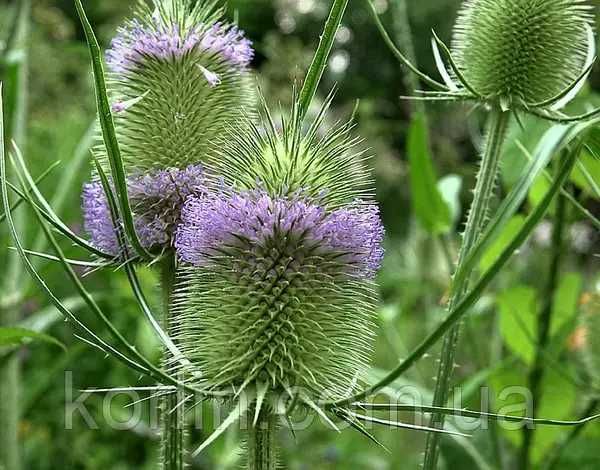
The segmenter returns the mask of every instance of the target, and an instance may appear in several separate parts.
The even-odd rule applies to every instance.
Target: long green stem
[[[539,407],[542,394],[542,382],[545,370],[545,352],[550,336],[554,293],[557,287],[563,250],[563,243],[566,209],[566,199],[562,195],[558,198],[552,237],[551,256],[549,273],[543,298],[543,306],[538,317],[537,328],[536,354],[529,375],[528,380],[532,403],[532,417],[536,416]],[[521,469],[526,470],[530,468],[530,454],[534,439],[535,426],[524,426],[523,431],[523,438],[519,460]]]
[[[275,470],[277,467],[277,459],[275,441],[275,420],[273,416],[264,410],[254,426],[250,425],[248,432],[247,450],[248,454],[247,470]],[[249,419],[252,419],[253,414],[249,414]]]
[[[0,80],[6,80],[8,101],[6,105],[7,109],[6,134],[20,145],[24,144],[26,129],[27,91],[27,53],[17,54],[15,60],[10,54],[24,48],[27,34],[30,2],[23,0],[16,5],[17,11],[9,44],[3,57],[0,73]],[[21,469],[18,432],[20,416],[20,365],[18,355],[14,355],[0,367],[0,467],[13,470]],[[22,265],[17,253],[9,253],[6,261],[6,270],[1,294],[12,296],[7,302],[0,298],[0,326],[4,325],[13,326],[19,322],[21,301],[19,280],[22,272]],[[15,222],[22,226],[25,222],[22,214],[15,214]]]
[[[503,112],[499,109],[493,109],[489,120],[486,143],[474,193],[474,199],[469,212],[458,261],[458,269],[467,257],[470,251],[477,241],[485,225],[488,215],[490,202],[493,195],[498,171],[502,145],[504,141],[510,116],[509,113]],[[438,371],[433,406],[443,406],[447,403],[458,341],[460,333],[460,324],[456,324],[444,338]],[[439,455],[439,433],[429,433],[427,439],[424,462],[424,470],[432,470],[436,468]],[[470,276],[470,272],[459,285],[453,285],[449,308],[451,312],[463,299],[468,291]],[[442,428],[444,423],[444,414],[434,413],[431,418],[430,427]]]
[[[183,404],[185,394],[181,389],[176,392],[168,395],[161,400],[160,408],[161,418],[162,464],[162,470],[183,470],[185,463],[185,408]],[[163,299],[163,328],[170,336],[173,332],[174,324],[170,308],[175,279],[175,259],[168,255],[161,265],[161,283]]]

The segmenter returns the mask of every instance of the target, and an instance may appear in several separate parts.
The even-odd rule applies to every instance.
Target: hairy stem
[[[462,264],[467,258],[470,251],[477,241],[483,229],[488,218],[489,206],[493,195],[498,171],[502,145],[505,137],[510,115],[498,109],[493,109],[489,120],[485,147],[474,193],[474,199],[470,208],[459,256],[457,269],[460,270]],[[433,406],[443,406],[447,403],[457,347],[460,333],[460,324],[456,324],[446,335],[443,341],[433,402]],[[431,470],[436,468],[439,455],[439,433],[429,433],[427,439],[424,461],[424,469]],[[452,285],[452,294],[449,305],[450,312],[462,301],[468,290],[471,272],[467,274],[459,285]],[[434,413],[431,418],[430,427],[442,428],[444,424],[444,414]]]
[[[275,441],[275,419],[269,412],[263,411],[254,426],[250,425],[248,432],[248,437],[247,448],[248,455],[247,470],[274,470],[277,466],[277,461]],[[253,414],[249,414],[249,419],[253,419]]]
[[[545,361],[546,349],[550,336],[554,292],[558,284],[562,254],[566,209],[566,198],[560,195],[557,202],[552,238],[550,268],[543,296],[543,305],[537,320],[537,336],[535,358],[528,377],[529,386],[532,402],[532,417],[536,417],[542,395],[542,382],[545,370]],[[530,468],[530,454],[534,439],[535,426],[524,426],[523,431],[523,439],[520,453],[519,464],[520,469],[526,470]]]
[[[168,395],[161,399],[160,407],[161,419],[162,463],[162,470],[183,470],[185,465],[185,408],[183,404],[184,393],[181,389],[176,392]],[[175,260],[173,256],[168,256],[161,262],[161,282],[163,302],[163,328],[170,337],[174,327],[170,306],[175,282]],[[167,361],[168,353],[165,348],[165,367],[168,367]]]

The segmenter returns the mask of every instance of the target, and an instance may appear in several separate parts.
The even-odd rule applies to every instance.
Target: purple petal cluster
[[[99,183],[84,184],[82,196],[82,207],[84,215],[84,230],[89,236],[94,246],[98,249],[108,254],[115,255],[119,253],[119,246],[107,201],[102,185]]]
[[[226,61],[234,66],[242,68],[247,67],[252,60],[254,55],[251,41],[245,37],[244,33],[235,26],[218,23],[208,28],[201,26],[184,30],[177,25],[164,25],[159,18],[154,18],[151,23],[142,23],[137,20],[132,20],[125,26],[120,28],[116,37],[112,40],[110,49],[106,52],[106,60],[110,70],[116,73],[125,73],[133,70],[148,57],[163,60],[173,58],[180,58],[195,49],[220,55]]]
[[[204,190],[204,173],[201,165],[192,165],[182,170],[178,169],[161,170],[154,173],[130,178],[128,182],[128,193],[134,213],[134,223],[138,237],[145,248],[170,245],[176,228],[180,220],[181,210],[186,198],[193,194],[200,195]],[[100,182],[85,184],[83,191],[84,229],[88,234],[93,245],[104,252],[116,256],[121,252],[105,193]]]
[[[320,252],[328,252],[340,256],[353,271],[366,278],[372,278],[380,267],[383,257],[382,243],[384,231],[376,205],[358,204],[331,212],[301,196],[286,198],[274,198],[261,191],[251,191],[230,196],[205,194],[188,198],[181,212],[181,223],[177,231],[175,246],[181,260],[194,265],[205,265],[210,262],[210,258],[219,248],[238,243],[241,239],[250,243],[260,243],[276,236],[289,238],[293,235],[315,244]]]

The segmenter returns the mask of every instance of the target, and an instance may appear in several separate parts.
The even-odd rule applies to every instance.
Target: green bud
[[[580,75],[586,64],[588,52],[593,46],[593,36],[590,25],[591,19],[590,8],[583,0],[465,0],[455,27],[453,45],[453,52],[458,66],[467,81],[475,91],[489,100],[496,99],[510,107],[512,103],[523,104],[539,103],[552,98],[571,85]]]

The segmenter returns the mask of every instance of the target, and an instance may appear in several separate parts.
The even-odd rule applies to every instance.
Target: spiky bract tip
[[[344,207],[358,199],[367,200],[373,196],[371,175],[366,166],[367,157],[365,150],[360,148],[361,139],[353,136],[351,123],[339,123],[326,128],[324,124],[332,97],[330,97],[312,123],[306,127],[300,117],[298,105],[294,104],[291,113],[276,121],[267,107],[263,103],[260,125],[246,119],[247,132],[239,132],[239,128],[230,127],[226,132],[217,151],[208,163],[214,174],[222,175],[226,184],[242,190],[263,189],[273,197],[291,196],[299,192],[316,200],[329,209]]]
[[[176,169],[168,169],[129,178],[127,184],[134,215],[135,228],[142,245],[148,249],[168,249],[173,245],[175,230],[179,223],[183,204],[188,196],[202,194],[205,190],[205,175],[201,165],[192,165],[182,170]],[[119,240],[106,195],[100,181],[84,185],[82,200],[84,219],[84,228],[94,246],[105,253],[115,256],[122,255],[125,248]]]
[[[265,114],[265,123],[239,138],[242,147],[222,154],[221,167],[236,169],[223,174],[232,175],[217,193],[188,199],[177,235],[177,252],[184,265],[174,299],[174,309],[178,324],[176,340],[186,355],[202,372],[201,386],[220,391],[255,390],[274,400],[298,396],[315,402],[322,398],[340,398],[347,395],[363,377],[368,364],[373,340],[377,293],[373,278],[382,261],[383,228],[375,204],[356,197],[368,191],[366,168],[361,169],[360,153],[350,151],[349,126],[339,127],[318,137],[315,125],[304,131],[287,120],[279,131]],[[272,407],[280,413],[282,407],[270,401]]]
[[[187,0],[174,0],[166,3],[155,1],[153,5],[142,5],[136,10],[135,17],[121,28],[106,55],[107,62],[110,72],[110,91],[113,98],[113,110],[123,158],[128,170],[140,172],[163,168],[176,167],[180,168],[203,161],[214,149],[214,141],[224,127],[238,122],[244,110],[252,109],[255,95],[249,66],[254,54],[251,43],[240,29],[224,22],[221,9],[215,8],[213,2],[191,2]]]
[[[591,19],[589,6],[582,0],[465,0],[459,15],[454,33],[453,47],[458,66],[471,86],[481,95],[489,99],[498,99],[510,103],[538,103],[556,96],[577,79],[584,66],[589,45],[588,36]]]

